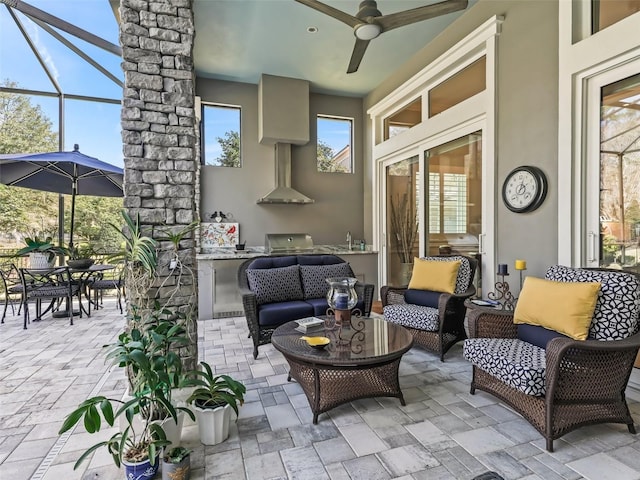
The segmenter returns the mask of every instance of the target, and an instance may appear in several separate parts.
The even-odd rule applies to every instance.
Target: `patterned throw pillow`
[[[301,300],[303,295],[298,264],[286,267],[258,269],[247,269],[247,276],[249,287],[256,295],[256,300],[259,305],[269,303],[290,301],[291,300]]]
[[[594,312],[589,333],[589,338],[599,340],[617,340],[625,338],[636,333],[640,327],[639,322],[640,306],[639,299],[640,283],[636,277],[623,271],[616,272],[592,270],[555,265],[549,268],[546,273],[545,278],[551,280],[567,282],[599,282],[601,286]]]
[[[353,273],[348,263],[344,262],[343,263],[326,265],[301,265],[300,268],[304,293],[304,299],[322,298],[326,296],[329,289],[329,285],[326,281],[327,278],[334,277],[354,277]]]

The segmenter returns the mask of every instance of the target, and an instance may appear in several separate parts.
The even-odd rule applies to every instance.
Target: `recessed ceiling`
[[[196,33],[194,51],[196,73],[202,77],[257,84],[262,73],[309,80],[313,92],[355,96],[365,96],[465,11],[452,13],[385,32],[371,42],[357,72],[348,74],[346,72],[355,40],[352,28],[337,20],[292,0],[194,0],[194,12]],[[378,9],[385,15],[439,2],[431,0],[378,0]],[[322,0],[327,4],[354,16],[358,10],[359,0]],[[309,27],[318,28],[316,33],[308,32]]]

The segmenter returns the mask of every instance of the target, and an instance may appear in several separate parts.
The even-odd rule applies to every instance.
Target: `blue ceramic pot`
[[[132,463],[123,461],[122,463],[125,468],[125,480],[148,480],[153,478],[157,473],[159,466],[159,459],[157,457],[153,466],[148,459],[142,462],[136,463]]]

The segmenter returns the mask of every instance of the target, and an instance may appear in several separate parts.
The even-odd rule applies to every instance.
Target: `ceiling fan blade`
[[[363,23],[363,21],[354,16],[351,15],[335,8],[316,0],[294,0],[297,2],[307,6],[336,19],[352,27],[352,28],[358,25]]]
[[[468,0],[448,0],[434,4],[411,9],[378,17],[374,22],[381,26],[383,32],[414,23],[443,15],[465,9],[468,4]]]
[[[356,41],[349,64],[347,71],[347,74],[353,73],[357,71],[366,50],[370,41],[366,40],[356,39]]]

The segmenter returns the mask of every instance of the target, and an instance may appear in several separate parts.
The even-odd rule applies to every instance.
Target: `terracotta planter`
[[[163,461],[162,466],[162,480],[190,480],[190,455],[187,455],[182,461],[176,464]]]
[[[228,438],[229,434],[229,426],[232,409],[230,405],[210,409],[198,407],[195,403],[192,408],[195,414],[198,426],[201,443],[205,445],[214,445],[222,442]]]

